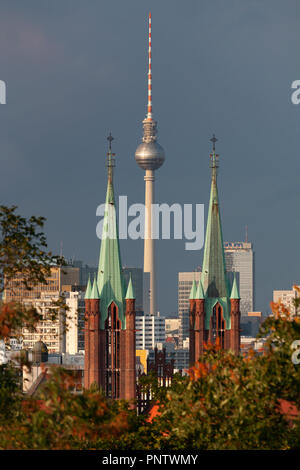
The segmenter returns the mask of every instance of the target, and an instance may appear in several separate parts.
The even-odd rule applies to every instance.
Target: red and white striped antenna
[[[152,75],[151,58],[152,54],[151,41],[151,11],[149,14],[149,41],[148,58],[149,62],[148,63],[148,101],[147,120],[152,120]]]

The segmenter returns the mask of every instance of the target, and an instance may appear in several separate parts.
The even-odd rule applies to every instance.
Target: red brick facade
[[[126,329],[121,329],[121,322],[118,315],[118,308],[113,302],[109,307],[104,329],[100,329],[101,301],[86,298],[85,303],[86,308],[85,313],[85,358],[84,387],[89,388],[93,383],[102,388],[107,396],[114,399],[119,399],[134,400],[136,396],[136,364],[135,341],[135,300],[131,299],[126,299],[126,308],[125,312],[126,324]]]
[[[236,354],[238,354],[240,350],[240,299],[230,299],[231,309],[230,313],[231,325],[231,329],[226,329],[226,323],[223,316],[222,308],[219,303],[216,304],[215,309],[218,313],[216,316],[216,320],[212,317],[210,321],[210,329],[205,329],[205,299],[190,299],[190,312],[189,316],[190,332],[190,366],[192,366],[199,358],[203,353],[205,343],[210,342],[215,343],[217,337],[223,349],[232,351]]]

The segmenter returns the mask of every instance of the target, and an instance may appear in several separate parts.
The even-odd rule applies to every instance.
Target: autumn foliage
[[[20,369],[8,364],[0,366],[0,449],[142,449],[146,450],[159,449],[169,450],[190,449],[300,449],[300,364],[292,359],[292,345],[300,339],[300,318],[293,317],[282,303],[272,304],[273,315],[267,318],[262,325],[259,336],[267,338],[261,355],[252,350],[246,355],[235,355],[229,351],[223,351],[218,344],[208,344],[203,354],[185,376],[175,375],[171,387],[163,388],[158,385],[157,377],[150,375],[142,378],[145,391],[151,390],[153,405],[150,414],[138,416],[130,404],[124,401],[108,400],[97,387],[79,391],[72,372],[56,367],[43,370],[45,380],[34,397],[21,393]],[[20,272],[28,275],[29,282],[43,282],[46,270],[52,255],[45,251],[46,243],[44,236],[38,229],[43,226],[43,219],[32,218],[28,221],[16,215],[14,207],[9,209],[2,206],[0,210],[0,228],[2,235],[0,242],[0,260],[1,280]],[[0,305],[0,337],[8,340],[21,325],[26,324],[33,328],[38,318],[36,312],[26,310],[19,304],[9,303]]]

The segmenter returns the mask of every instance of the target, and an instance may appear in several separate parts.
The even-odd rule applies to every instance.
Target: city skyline
[[[153,98],[160,125],[160,133],[168,158],[160,172],[157,194],[157,202],[205,203],[205,213],[208,207],[209,179],[206,163],[210,137],[214,131],[219,139],[218,149],[222,155],[220,194],[224,240],[242,240],[245,225],[249,226],[249,240],[254,243],[256,255],[256,308],[265,311],[272,298],[272,290],[289,288],[294,282],[299,284],[297,242],[300,226],[296,216],[298,204],[299,139],[297,133],[300,108],[291,103],[291,83],[299,77],[296,63],[298,28],[295,18],[300,8],[295,2],[266,1],[264,10],[229,0],[226,7],[217,1],[212,5],[192,2],[187,6],[172,4],[170,21],[171,2],[161,5],[151,3],[155,41],[153,45],[153,73],[156,77]],[[1,78],[7,84],[7,103],[0,106],[0,150],[3,178],[1,197],[3,204],[17,204],[24,215],[42,215],[47,217],[46,232],[50,249],[58,253],[63,240],[65,257],[74,256],[93,266],[97,261],[96,208],[104,200],[105,173],[102,169],[105,157],[107,133],[111,130],[115,138],[114,149],[117,154],[116,195],[128,194],[130,202],[142,202],[144,197],[143,180],[134,160],[134,151],[140,140],[140,120],[145,111],[147,22],[150,6],[132,2],[135,7],[131,13],[118,1],[118,15],[113,15],[114,6],[84,6],[75,1],[46,8],[28,0],[26,8],[19,2],[19,10],[4,1],[0,21]],[[158,305],[161,313],[177,311],[177,272],[191,270],[202,263],[203,249],[198,252],[185,251],[183,241],[159,241],[157,245],[159,296]],[[142,267],[143,241],[121,240],[124,264]]]

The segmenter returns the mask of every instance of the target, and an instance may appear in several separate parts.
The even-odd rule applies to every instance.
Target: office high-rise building
[[[64,290],[63,286],[68,285],[79,286],[80,282],[80,273],[78,267],[60,267],[56,266],[51,268],[49,276],[46,279],[46,284],[40,283],[31,286],[30,290],[27,289],[22,282],[22,276],[17,275],[12,279],[6,282],[6,285],[3,298],[5,302],[13,301],[20,302],[28,301],[28,300],[40,298],[42,293],[57,295],[57,292],[60,292]]]
[[[97,274],[98,268],[94,266],[90,266],[86,264],[82,263],[84,262],[80,260],[71,260],[70,263],[71,266],[79,268],[79,280],[80,286],[86,286],[88,282],[88,277],[92,278]]]
[[[241,316],[247,316],[248,312],[252,312],[255,308],[254,303],[254,255],[252,243],[248,242],[224,242],[226,267],[227,271],[234,271],[239,273],[239,290],[241,299],[240,302],[240,306]]]
[[[149,315],[150,313],[150,273],[148,272],[143,272],[143,311],[145,315]]]
[[[48,293],[44,291],[40,293],[39,297],[35,299],[26,300],[23,302],[26,307],[33,307],[41,316],[41,318],[35,326],[35,330],[33,331],[25,326],[23,326],[21,330],[23,346],[23,349],[32,349],[37,342],[41,341],[46,344],[49,353],[62,353],[66,352],[66,334],[65,311],[54,305],[54,302],[58,301],[60,297],[60,292],[54,292]]]
[[[300,296],[299,292],[298,291],[294,285],[291,290],[274,290],[273,293],[273,302],[276,303],[281,302],[284,306],[284,307],[288,309],[292,317],[298,317],[300,314],[300,307],[295,305],[295,300],[299,298]],[[298,289],[300,287],[298,286],[297,286]]]
[[[164,342],[165,340],[165,317],[146,315],[136,316],[136,321],[135,325],[136,329],[136,350],[154,349],[157,343]]]
[[[64,294],[66,300],[66,304],[69,310],[67,311],[66,320],[66,329],[65,333],[66,337],[66,353],[74,355],[80,352],[84,352],[84,319],[85,309],[84,292],[80,291],[71,291]]]
[[[21,327],[22,341],[22,347],[25,349],[31,349],[37,341],[41,341],[45,343],[50,353],[62,353],[66,352],[66,317],[65,310],[57,306],[57,302],[64,294],[66,290],[70,291],[79,287],[79,268],[71,267],[68,266],[64,267],[52,266],[49,275],[46,279],[46,284],[40,283],[31,286],[29,291],[22,282],[22,276],[17,275],[6,283],[6,287],[4,293],[4,302],[14,301],[19,302],[29,308],[33,306],[42,317],[35,326],[35,331],[25,326]]]
[[[37,323],[34,331],[23,326],[21,331],[22,335],[22,345],[23,349],[32,349],[36,342],[41,341],[46,344],[49,353],[64,353],[73,355],[84,351],[84,313],[85,309],[84,296],[84,292],[80,291],[70,291],[72,290],[53,293],[41,292],[40,296],[36,299],[24,300],[24,305],[28,307],[34,307],[42,317]],[[56,301],[64,299],[67,309],[61,308],[55,305]]]

